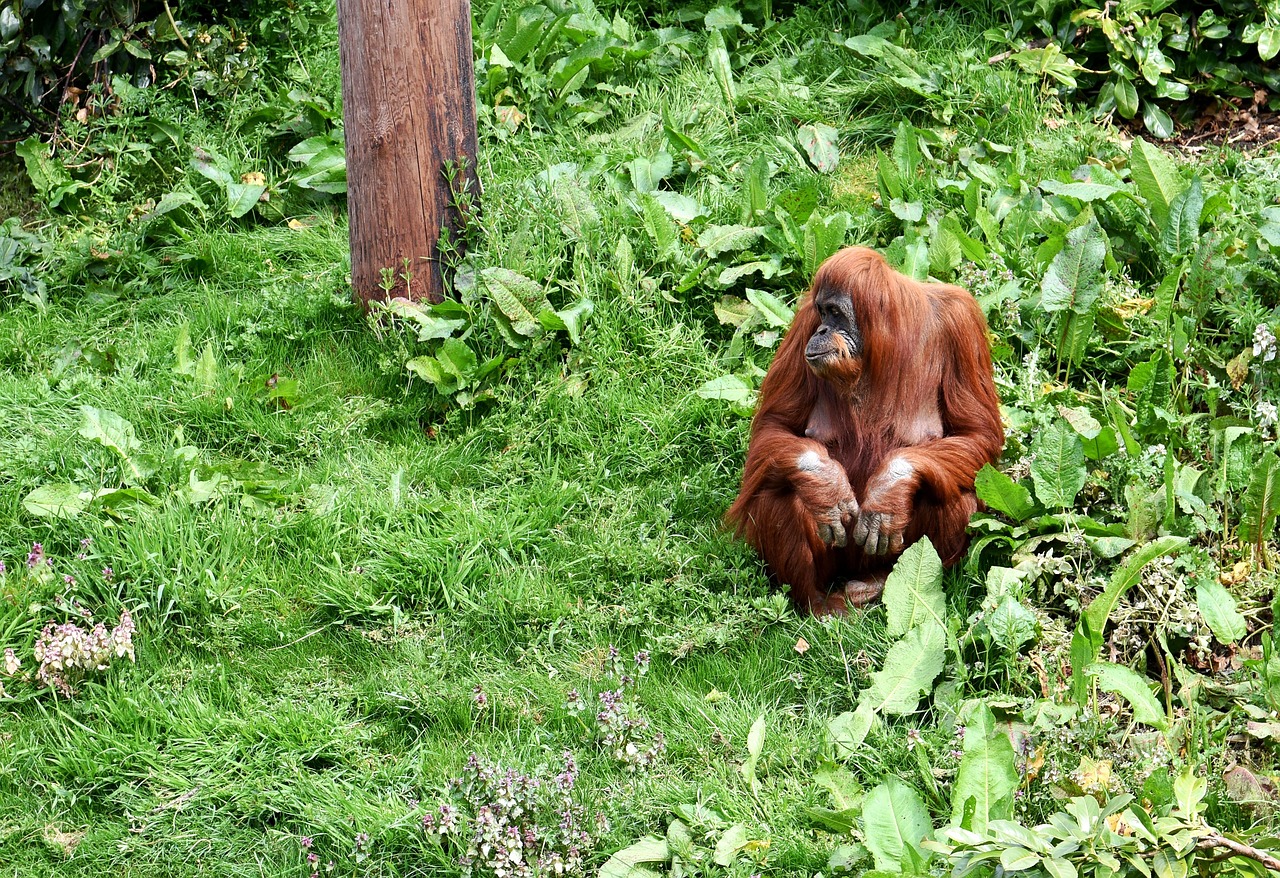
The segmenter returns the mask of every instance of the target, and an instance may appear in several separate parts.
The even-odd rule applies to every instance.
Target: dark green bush
[[[0,0],[0,132],[10,135],[32,130],[46,131],[54,127],[57,112],[69,105],[92,116],[111,111],[114,77],[122,77],[135,87],[179,81],[194,93],[216,96],[237,91],[255,82],[260,65],[271,63],[274,56],[287,57],[289,50],[294,34],[307,32],[315,19],[332,14],[332,9],[321,0],[286,0],[277,3],[251,2],[237,5],[232,15],[203,0]]]
[[[1066,92],[1092,101],[1101,116],[1114,112],[1129,120],[1141,113],[1146,130],[1163,139],[1174,133],[1174,117],[1186,117],[1209,102],[1231,97],[1252,100],[1256,91],[1270,92],[1273,107],[1280,88],[1280,0],[1217,0],[1213,2],[1158,0],[1023,0],[1011,4],[1012,29],[997,37],[1021,42],[1037,31],[1047,38],[1012,56],[1022,66],[1057,80]]]

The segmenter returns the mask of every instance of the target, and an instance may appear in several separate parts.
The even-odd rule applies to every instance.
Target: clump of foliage
[[[243,4],[231,10],[198,0],[118,2],[111,0],[31,0],[7,3],[0,10],[0,131],[12,134],[30,130],[47,131],[56,128],[64,111],[81,122],[118,112],[121,88],[182,84],[184,89],[208,98],[228,97],[257,83],[263,64],[258,48],[259,41],[267,47],[269,56],[286,53],[291,47],[272,43],[305,35],[325,12],[321,3]]]
[[[1075,0],[1025,0],[1010,7],[1013,24],[1009,30],[989,32],[991,38],[1020,47],[1036,31],[1045,37],[1014,53],[1012,59],[1026,71],[1054,79],[1065,93],[1091,101],[1098,115],[1135,119],[1140,112],[1145,129],[1156,138],[1168,138],[1175,132],[1175,117],[1187,118],[1206,104],[1233,97],[1263,103],[1280,90],[1280,11],[1272,4],[1232,0],[1175,4],[1165,0],[1140,0],[1136,2],[1079,2]]]
[[[31,547],[24,564],[11,571],[0,560],[0,594],[8,608],[0,618],[0,643],[14,643],[30,637],[38,617],[54,610],[64,616],[64,622],[48,621],[29,645],[5,646],[1,675],[12,684],[21,683],[25,692],[8,693],[0,683],[0,698],[51,689],[65,697],[73,697],[84,678],[106,671],[116,659],[136,660],[133,639],[136,626],[129,609],[121,609],[117,626],[109,629],[103,622],[94,622],[92,613],[82,605],[76,595],[77,579],[73,572],[55,573],[55,561],[39,542]],[[77,560],[84,562],[90,559],[92,538],[84,538]],[[101,570],[101,581],[109,586],[115,578],[110,566]]]
[[[483,878],[532,878],[543,875],[587,875],[587,861],[596,842],[586,828],[587,819],[582,807],[574,801],[573,794],[579,771],[572,752],[565,751],[562,770],[552,776],[525,773],[480,759],[474,753],[469,757],[461,775],[450,782],[451,803],[442,804],[437,811],[422,817],[423,830],[456,858],[465,875]]]

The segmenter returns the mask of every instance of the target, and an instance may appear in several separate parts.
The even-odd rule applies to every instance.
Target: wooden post
[[[348,181],[348,194],[353,290],[360,302],[402,296],[415,300],[441,301],[444,290],[438,241],[451,219],[451,190],[444,173],[446,161],[466,161],[459,182],[469,181],[476,198],[476,121],[470,0],[337,0]]]

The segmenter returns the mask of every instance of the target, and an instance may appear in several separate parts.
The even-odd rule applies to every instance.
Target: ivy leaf
[[[1014,752],[1008,736],[997,727],[994,715],[986,703],[980,703],[965,722],[963,754],[951,793],[953,812],[951,822],[977,832],[984,832],[990,820],[1006,820],[1012,817],[1014,793],[1019,785],[1019,778],[1015,765]]]
[[[921,696],[929,691],[933,682],[944,666],[946,636],[943,627],[933,621],[915,627],[889,649],[882,670],[872,673],[872,685],[864,691],[860,701],[871,705],[876,712],[901,715],[911,713],[917,709]]]
[[[1220,643],[1233,644],[1243,639],[1247,633],[1246,619],[1238,611],[1236,601],[1227,589],[1217,581],[1209,580],[1196,587],[1197,608]]]
[[[886,580],[883,597],[888,616],[887,633],[892,637],[901,636],[917,626],[929,622],[945,627],[946,601],[942,588],[943,568],[939,557],[930,540],[926,537],[914,543],[901,554]]]
[[[863,808],[864,842],[873,855],[876,868],[888,872],[901,872],[903,859],[911,851],[926,863],[929,855],[921,847],[921,842],[932,830],[930,818],[917,792],[893,776],[867,794]]]
[[[1034,445],[1035,458],[1031,465],[1031,475],[1037,498],[1047,507],[1064,509],[1071,506],[1086,480],[1087,473],[1084,463],[1084,450],[1080,437],[1060,421],[1056,421],[1039,436]]]
[[[1162,730],[1167,728],[1168,720],[1158,701],[1151,691],[1144,677],[1128,667],[1108,662],[1098,662],[1089,667],[1086,673],[1096,678],[1100,688],[1123,698],[1132,708],[1135,720]]]

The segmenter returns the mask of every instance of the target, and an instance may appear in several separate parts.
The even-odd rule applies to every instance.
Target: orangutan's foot
[[[855,607],[865,607],[879,600],[884,589],[887,574],[877,571],[864,574],[860,578],[848,580],[844,588],[844,604]]]

